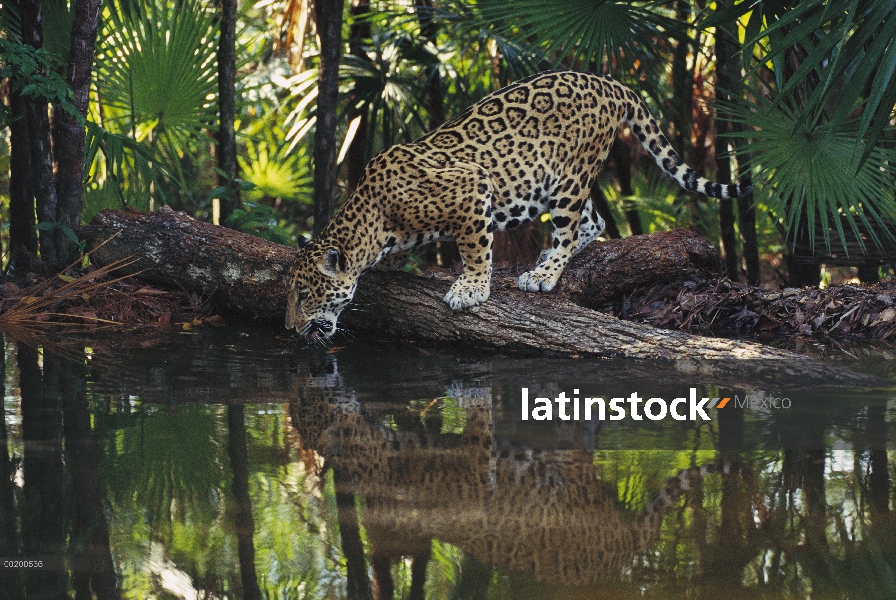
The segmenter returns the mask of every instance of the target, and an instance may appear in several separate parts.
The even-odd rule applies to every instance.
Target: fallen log
[[[694,336],[625,321],[576,305],[558,293],[534,294],[518,291],[514,278],[495,274],[489,302],[462,312],[452,312],[442,300],[452,276],[415,277],[407,274],[372,271],[361,279],[353,309],[344,312],[341,324],[355,333],[453,343],[465,346],[535,353],[681,360],[702,359],[768,359],[800,363],[798,371],[816,373],[818,381],[860,381],[862,377],[791,352],[745,341]],[[248,235],[204,223],[166,208],[152,213],[106,210],[79,232],[93,250],[92,258],[101,265],[129,256],[136,259],[125,271],[152,282],[177,286],[202,294],[231,316],[281,325],[285,309],[284,275],[295,250]],[[611,261],[603,261],[605,278],[612,278]],[[592,260],[585,251],[577,261]]]
[[[636,289],[665,284],[674,284],[680,287],[684,281],[699,283],[717,276],[722,270],[722,262],[718,250],[704,238],[687,229],[678,228],[670,231],[593,243],[571,260],[561,279],[562,292],[577,305],[597,310],[607,303],[614,301]]]

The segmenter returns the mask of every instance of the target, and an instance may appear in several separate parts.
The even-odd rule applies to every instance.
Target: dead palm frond
[[[85,300],[98,293],[129,277],[129,275],[108,279],[109,275],[134,263],[136,258],[128,257],[98,268],[80,277],[71,277],[60,274],[26,290],[25,295],[15,298],[5,298],[0,301],[0,330],[20,340],[28,339],[50,326],[78,327],[86,325],[92,328],[103,326],[121,326],[117,322],[98,318],[95,314],[85,313],[81,315],[57,312],[57,307],[63,303],[74,300]],[[72,320],[75,316],[80,317],[80,322]],[[57,285],[61,279],[63,284]]]

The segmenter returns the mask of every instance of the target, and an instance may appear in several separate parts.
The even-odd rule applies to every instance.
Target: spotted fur
[[[493,231],[509,229],[549,212],[554,227],[552,245],[533,270],[518,277],[521,290],[546,292],[553,289],[571,257],[601,234],[605,224],[588,199],[590,190],[622,123],[626,123],[658,165],[685,189],[718,198],[730,199],[750,191],[750,183],[719,184],[700,177],[676,154],[638,94],[608,77],[579,72],[557,71],[534,75],[493,93],[414,143],[393,146],[371,160],[355,192],[319,237],[300,252],[290,269],[286,326],[309,336],[332,335],[339,315],[352,298],[361,273],[388,255],[434,241],[456,239],[463,262],[463,270],[444,298],[454,311],[480,304],[489,298]]]
[[[354,399],[354,392],[333,378],[320,379],[299,375],[289,410],[302,457],[314,450],[314,465],[326,465],[339,474],[339,487],[365,499],[364,524],[377,554],[396,557],[428,552],[433,538],[452,544],[477,561],[531,574],[538,581],[582,586],[629,573],[634,563],[653,552],[664,518],[687,497],[692,508],[701,510],[700,495],[686,496],[692,486],[699,489],[708,474],[727,476],[729,482],[751,490],[755,477],[750,466],[720,458],[711,463],[682,470],[669,479],[642,511],[627,510],[619,501],[617,486],[601,478],[592,452],[579,449],[543,449],[515,446],[495,435],[491,389],[454,387],[445,394],[458,400],[464,425],[460,432],[445,433],[423,427],[421,413],[392,403],[382,410]],[[596,597],[621,597],[611,591]],[[386,409],[394,426],[386,427]],[[460,396],[477,398],[467,405]],[[429,415],[438,414],[438,408],[428,407]]]

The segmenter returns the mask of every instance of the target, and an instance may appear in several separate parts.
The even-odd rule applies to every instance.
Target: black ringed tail
[[[660,167],[684,189],[720,199],[730,199],[747,195],[753,188],[748,177],[737,183],[724,184],[710,181],[700,176],[690,167],[683,160],[674,150],[662,132],[656,120],[651,114],[643,101],[634,91],[629,91],[630,104],[625,116],[625,121],[646,150]]]

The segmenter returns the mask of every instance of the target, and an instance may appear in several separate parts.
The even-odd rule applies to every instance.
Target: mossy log
[[[695,336],[625,321],[575,304],[562,292],[535,294],[518,291],[514,277],[495,273],[488,302],[463,312],[452,312],[442,300],[453,276],[443,275],[427,277],[373,270],[362,277],[353,306],[342,314],[342,326],[358,335],[411,339],[512,352],[676,360],[743,359],[786,361],[798,370],[817,369],[819,377],[834,381],[854,377],[847,371],[841,373],[827,365],[788,351],[745,341]],[[172,210],[164,209],[151,213],[105,210],[80,231],[93,250],[92,259],[101,265],[130,256],[137,259],[126,269],[147,281],[179,287],[205,295],[229,318],[281,325],[285,309],[284,275],[296,250],[229,229],[204,223]],[[709,272],[714,264],[708,243],[688,232],[678,231],[590,246],[575,259],[563,281],[571,296],[600,297],[595,285],[605,290],[638,271],[655,282],[664,277],[695,278]],[[661,269],[657,263],[673,245],[681,252]],[[701,258],[685,262],[692,254]],[[650,250],[654,239],[659,245]]]

